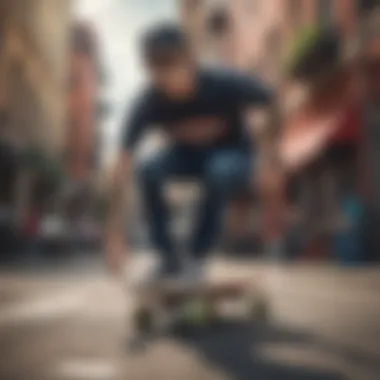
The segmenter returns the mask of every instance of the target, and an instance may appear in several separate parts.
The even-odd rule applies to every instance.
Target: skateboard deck
[[[185,284],[177,283],[166,283],[156,284],[140,291],[136,298],[148,299],[148,302],[157,303],[169,307],[171,305],[191,299],[203,300],[207,302],[216,302],[220,299],[232,299],[240,297],[249,291],[250,287],[249,283],[246,281],[239,281],[235,280],[216,283],[205,283],[190,287]]]
[[[189,287],[184,284],[178,284],[162,283],[153,285],[137,292],[135,299],[137,300],[132,316],[132,320],[135,343],[145,341],[150,337],[162,334],[177,326],[189,326],[197,328],[202,328],[214,325],[232,316],[227,317],[220,306],[231,301],[235,305],[229,309],[237,311],[232,318],[245,318],[257,322],[267,321],[269,306],[268,299],[257,288],[253,287],[251,282],[239,279],[240,280],[228,280],[220,282],[211,282],[200,284],[196,287]]]

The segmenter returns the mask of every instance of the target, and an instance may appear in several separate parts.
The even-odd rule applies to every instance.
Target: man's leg
[[[176,274],[180,269],[180,259],[176,251],[169,229],[170,218],[168,206],[165,199],[164,189],[165,185],[171,178],[181,176],[199,176],[201,168],[201,161],[198,154],[174,147],[156,154],[138,166],[137,174],[139,187],[141,194],[143,206],[146,214],[150,236],[154,247],[162,257],[163,270],[169,274]]]
[[[196,260],[202,260],[207,253],[212,247],[218,237],[219,232],[221,228],[224,212],[229,200],[240,191],[249,186],[252,175],[252,156],[248,153],[230,149],[232,150],[222,150],[213,152],[204,163],[203,179],[204,189],[204,194],[200,206],[198,218],[196,221],[195,232],[191,244],[191,253]]]

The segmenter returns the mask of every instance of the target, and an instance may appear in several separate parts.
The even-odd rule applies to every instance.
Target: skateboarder
[[[200,274],[201,264],[208,252],[212,249],[221,227],[223,212],[230,198],[255,181],[255,163],[258,152],[256,135],[252,126],[246,123],[245,114],[253,109],[264,108],[268,115],[275,115],[274,98],[271,90],[258,80],[240,73],[201,68],[197,63],[186,36],[176,25],[163,25],[148,31],[142,41],[142,56],[149,75],[150,83],[139,95],[123,127],[120,155],[115,169],[107,231],[107,245],[106,252],[108,263],[113,270],[118,271],[122,265],[125,248],[123,229],[123,199],[126,192],[125,183],[131,184],[134,174],[138,184],[154,249],[160,254],[161,262],[157,275],[165,277],[189,275],[195,282]],[[188,250],[193,262],[186,272],[182,270],[179,257],[170,235],[168,208],[163,194],[165,184],[173,178],[191,178],[201,182],[203,193]],[[134,149],[142,137],[153,126],[159,126],[166,133],[169,143],[167,147],[136,167],[134,163]],[[263,140],[268,143],[270,139],[267,132]]]

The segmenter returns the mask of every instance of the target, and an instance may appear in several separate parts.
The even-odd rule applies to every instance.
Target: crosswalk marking
[[[35,321],[37,320],[42,321],[48,319],[55,319],[71,313],[81,305],[89,292],[88,288],[83,288],[79,290],[70,288],[63,292],[51,294],[47,296],[30,300],[15,304],[1,310],[0,317],[0,326]]]
[[[115,362],[104,360],[94,359],[90,360],[86,360],[70,359],[62,362],[56,367],[53,374],[59,378],[66,379],[75,379],[80,380],[80,379],[103,380],[114,379],[118,375],[119,371],[118,367]]]

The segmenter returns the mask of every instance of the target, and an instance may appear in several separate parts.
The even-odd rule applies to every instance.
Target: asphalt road
[[[144,352],[134,353],[127,349],[126,340],[131,334],[128,317],[132,299],[125,295],[120,284],[107,277],[95,260],[88,260],[79,264],[75,262],[60,269],[4,270],[0,273],[0,380],[109,379],[146,380],[156,379],[175,380],[253,379],[288,380],[336,380],[340,379],[375,380],[380,378],[380,269],[360,269],[302,265],[281,268],[244,262],[236,263],[216,260],[211,264],[210,276],[222,278],[247,277],[256,281],[266,289],[272,303],[272,320],[266,325],[255,325],[251,323],[232,323],[218,329],[161,337],[152,342]]]

